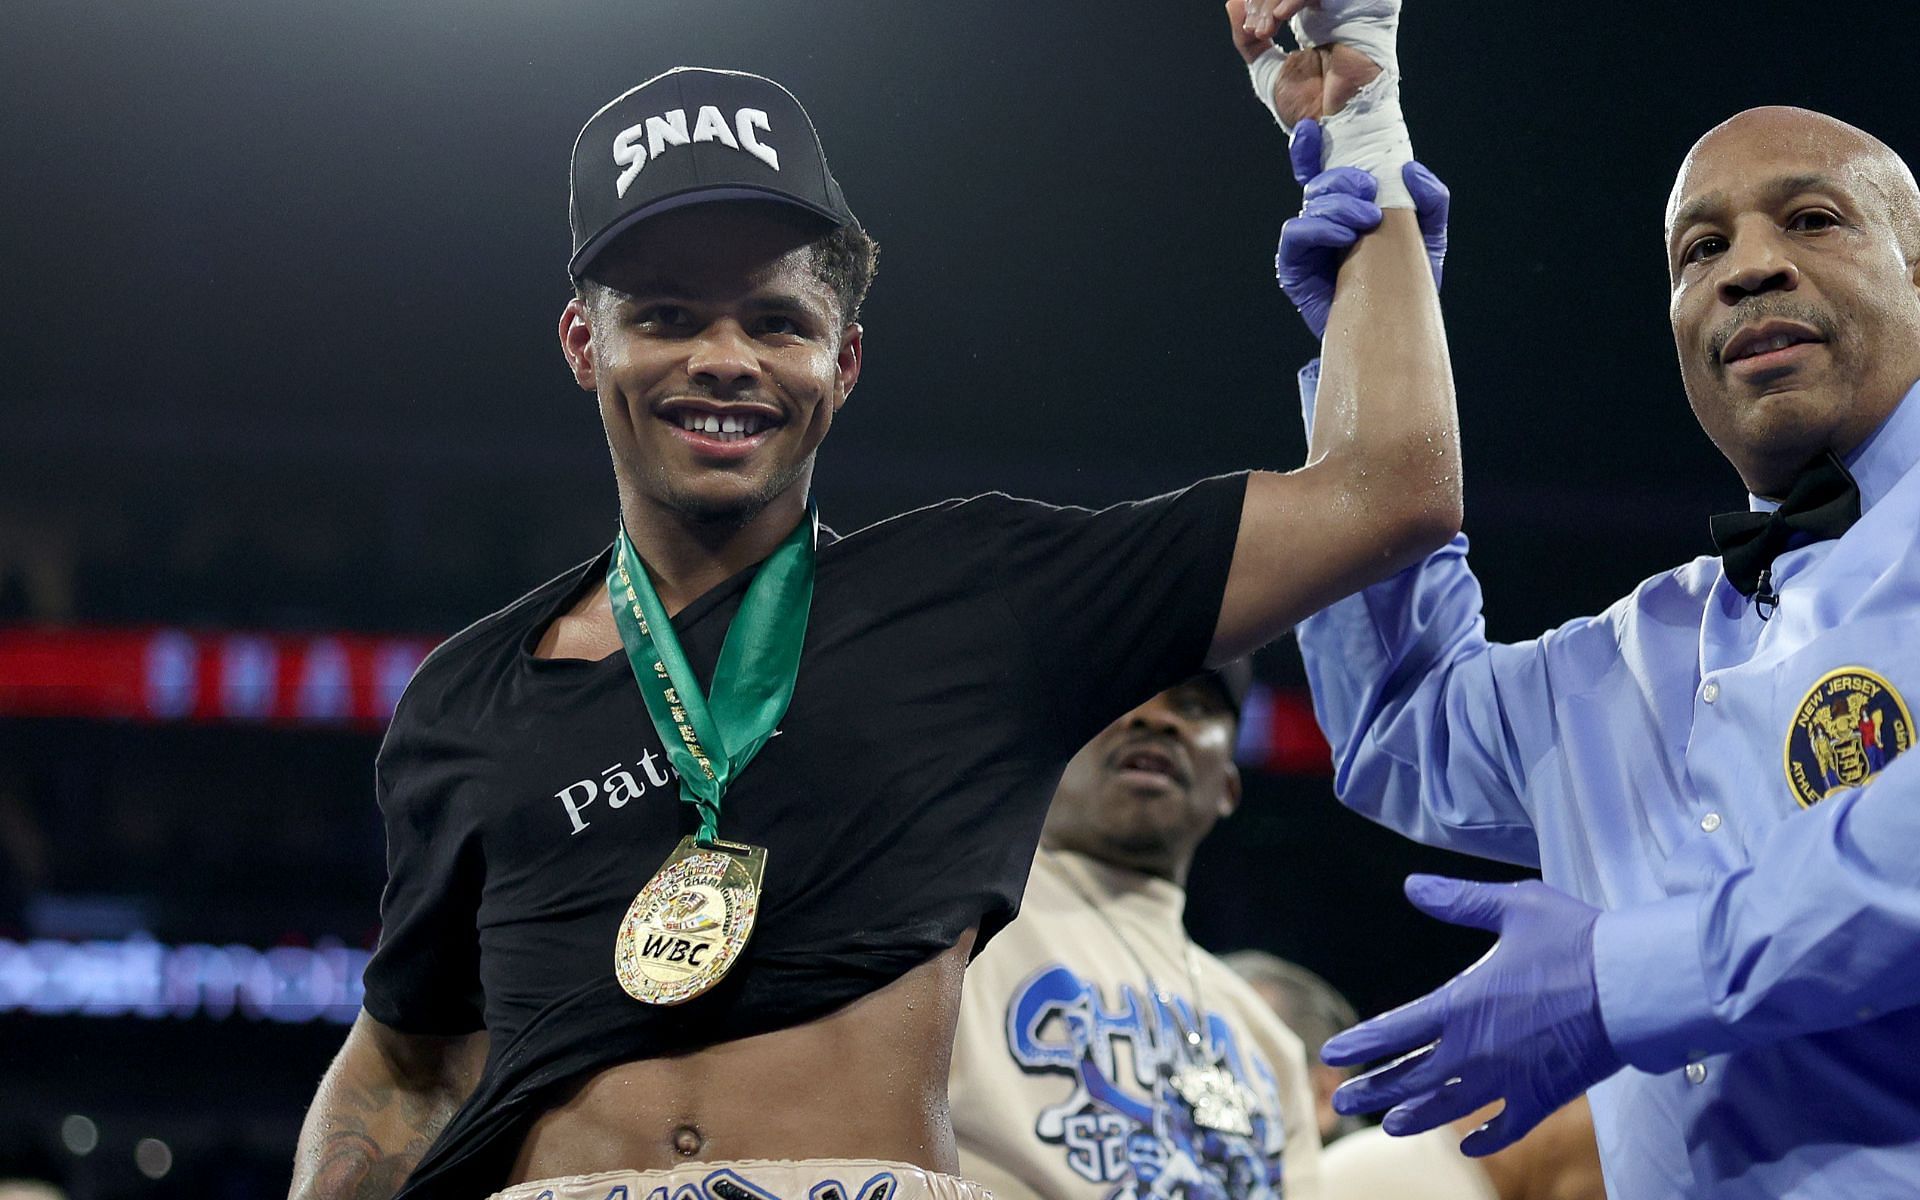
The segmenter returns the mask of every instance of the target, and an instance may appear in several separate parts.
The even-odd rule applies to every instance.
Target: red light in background
[[[0,716],[89,718],[113,720],[228,722],[380,728],[389,720],[402,688],[434,642],[424,638],[388,638],[346,633],[305,636],[234,631],[190,631],[167,628],[127,629],[91,627],[0,626]]]
[[[435,640],[342,633],[295,635],[242,631],[0,625],[0,717],[66,717],[110,720],[224,722],[379,730],[385,727],[404,687]],[[1332,769],[1329,749],[1317,725],[1306,689],[1255,684],[1245,699],[1236,758],[1247,767],[1282,774],[1326,777]]]

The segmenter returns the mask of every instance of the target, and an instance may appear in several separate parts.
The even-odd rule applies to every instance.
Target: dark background
[[[567,288],[566,164],[577,126],[620,90],[679,62],[757,70],[785,82],[809,108],[851,203],[885,250],[866,313],[868,367],[821,460],[823,510],[843,530],[924,502],[991,489],[1091,504],[1150,494],[1226,469],[1294,466],[1304,453],[1291,373],[1314,349],[1270,279],[1274,237],[1297,201],[1279,132],[1252,96],[1216,3],[1130,0],[1103,5],[659,0],[548,5],[414,0],[9,3],[0,17],[0,619],[446,633],[601,547],[613,522],[611,482],[593,404],[566,376],[553,331]],[[1704,551],[1706,514],[1740,504],[1740,487],[1687,412],[1664,316],[1661,206],[1682,153],[1706,127],[1753,103],[1804,103],[1858,123],[1907,153],[1920,147],[1909,60],[1920,21],[1911,4],[1411,2],[1401,44],[1415,148],[1453,188],[1455,213],[1444,297],[1464,420],[1470,530],[1494,636],[1516,639],[1605,605],[1647,574]],[[10,889],[121,895],[163,941],[368,939],[382,872],[367,735],[0,722],[0,796],[39,824],[42,851]],[[41,1165],[87,1196],[195,1190],[239,1197],[279,1193],[294,1129],[340,1027],[0,1016],[0,1172]],[[1209,946],[1263,945],[1318,969],[1371,1011],[1439,982],[1485,943],[1417,920],[1397,898],[1398,877],[1414,867],[1502,873],[1407,846],[1338,809],[1324,779],[1255,778],[1244,810],[1203,852],[1190,918]],[[132,1173],[130,1146],[147,1135],[172,1138],[177,1167],[156,1184]],[[51,1132],[72,1111],[99,1118],[100,1150],[73,1162]],[[1270,681],[1299,682],[1285,645],[1260,663]],[[0,936],[35,934],[17,908]]]

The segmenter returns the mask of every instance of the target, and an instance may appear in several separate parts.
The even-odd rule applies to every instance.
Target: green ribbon
[[[747,591],[725,637],[708,696],[703,694],[655,589],[622,523],[607,578],[614,618],[646,707],[680,780],[681,799],[700,811],[699,843],[715,841],[723,793],[769,739],[791,702],[813,594],[817,514],[810,501],[806,516],[764,562]]]

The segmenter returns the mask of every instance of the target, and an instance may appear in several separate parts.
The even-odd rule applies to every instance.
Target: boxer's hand
[[[1284,224],[1276,261],[1276,279],[1316,338],[1322,338],[1334,295],[1336,277],[1344,252],[1381,222],[1381,212],[1373,202],[1378,185],[1371,175],[1356,168],[1338,168],[1322,172],[1322,135],[1318,124],[1310,120],[1297,125],[1289,150],[1294,176],[1305,188],[1302,213]],[[1440,282],[1446,249],[1450,195],[1446,186],[1423,165],[1416,162],[1403,168],[1403,178],[1415,200],[1417,221],[1424,239],[1437,288]]]
[[[1358,51],[1343,45],[1336,44],[1289,53],[1274,88],[1274,106],[1283,123],[1290,127],[1300,120],[1324,118],[1338,112],[1369,82],[1380,74],[1380,67]]]
[[[1230,30],[1236,47],[1244,61],[1250,64],[1262,53],[1274,44],[1271,37],[1258,35],[1252,31],[1247,0],[1227,0],[1226,11],[1230,24]]]
[[[1380,67],[1359,51],[1337,44],[1289,52],[1275,83],[1272,99],[1275,111],[1282,124],[1290,129],[1301,120],[1316,120],[1340,111],[1363,87],[1380,73]],[[1274,45],[1270,35],[1254,35],[1245,24],[1248,0],[1228,0],[1226,8],[1235,45],[1243,60],[1250,64]]]
[[[1321,1050],[1324,1061],[1338,1067],[1392,1056],[1394,1060],[1342,1085],[1333,1096],[1334,1108],[1347,1114],[1392,1107],[1382,1125],[1390,1135],[1407,1135],[1437,1127],[1501,1099],[1505,1109],[1460,1144],[1464,1154],[1483,1157],[1516,1141],[1542,1119],[1625,1065],[1607,1037],[1599,1010],[1592,933],[1599,910],[1538,881],[1491,885],[1416,874],[1408,879],[1405,892],[1417,908],[1443,921],[1498,932],[1501,938],[1487,955],[1435,992],[1337,1035]]]
[[[1270,40],[1279,27],[1301,11],[1319,0],[1246,0],[1242,7],[1240,23],[1248,33],[1262,39]]]

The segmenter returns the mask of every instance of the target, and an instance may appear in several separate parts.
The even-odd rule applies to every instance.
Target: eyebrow
[[[1831,176],[1818,173],[1806,173],[1776,178],[1765,185],[1764,196],[1775,202],[1788,196],[1807,191],[1840,191],[1839,181]],[[1670,227],[1672,234],[1677,234],[1717,210],[1725,208],[1730,201],[1726,192],[1715,191],[1691,200],[1676,213]]]
[[[745,302],[747,306],[756,310],[767,310],[787,312],[812,312],[817,307],[816,303],[796,293],[782,291],[769,293],[752,297]]]
[[[695,299],[697,295],[696,290],[670,278],[662,277],[647,277],[633,282],[631,286],[608,285],[623,299],[650,298]]]
[[[653,299],[688,301],[698,303],[708,298],[697,289],[667,277],[640,279],[630,288],[615,288],[622,299],[631,301]],[[816,306],[801,294],[782,290],[748,297],[744,304],[755,311],[811,311]]]

